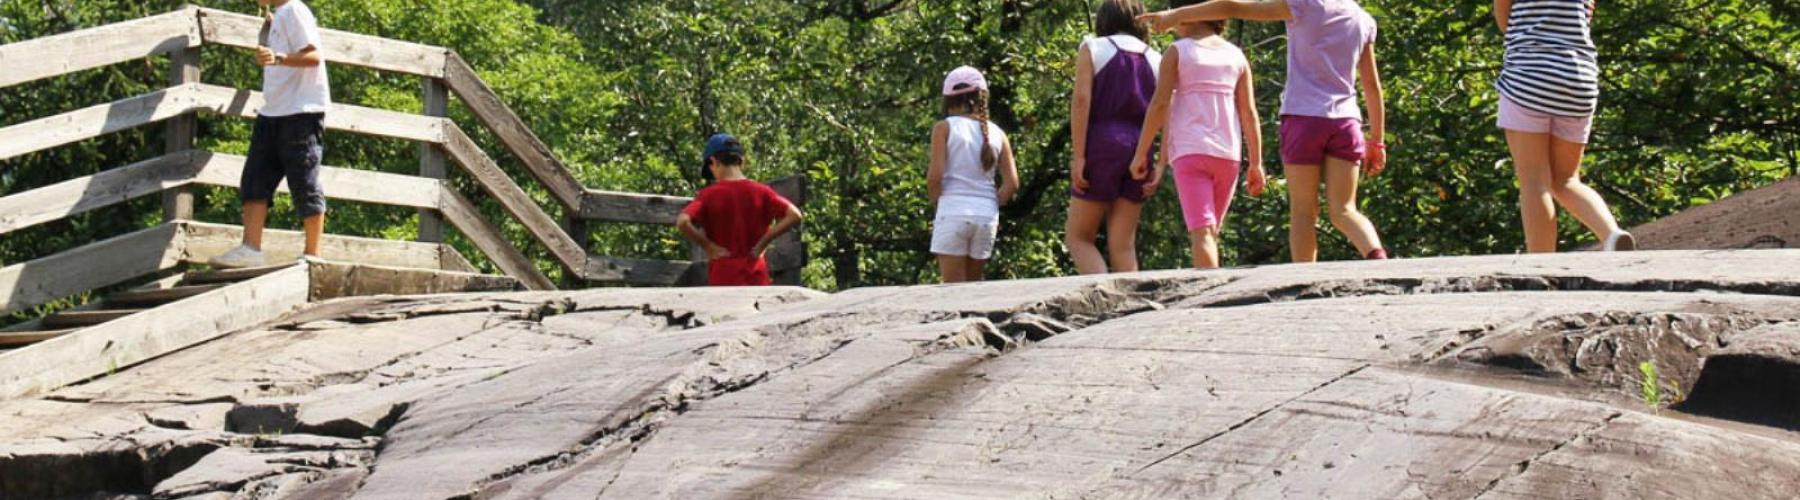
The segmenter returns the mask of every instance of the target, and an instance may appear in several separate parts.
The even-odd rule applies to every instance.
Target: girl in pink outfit
[[[1360,175],[1378,175],[1386,166],[1384,101],[1375,58],[1376,22],[1355,0],[1215,0],[1142,16],[1160,30],[1187,23],[1233,19],[1286,22],[1288,42],[1287,82],[1282,100],[1280,136],[1282,161],[1288,181],[1290,204],[1289,251],[1294,262],[1316,261],[1320,184],[1324,182],[1329,220],[1367,259],[1386,259],[1388,255],[1373,224],[1357,209],[1357,187]],[[1368,134],[1365,140],[1361,110],[1357,105],[1358,84],[1368,109]]]
[[[1261,138],[1249,63],[1240,49],[1219,36],[1225,27],[1223,21],[1184,23],[1176,29],[1183,38],[1175,43],[1162,60],[1158,84],[1139,139],[1131,174],[1140,179],[1147,179],[1147,193],[1163,175],[1162,164],[1151,173],[1146,159],[1158,132],[1163,132],[1164,158],[1173,163],[1176,185],[1191,243],[1194,266],[1205,270],[1220,267],[1218,242],[1222,225],[1237,183],[1244,142],[1249,142],[1248,191],[1258,197],[1264,189],[1265,177],[1261,167]],[[1174,7],[1197,3],[1191,0],[1173,0]]]

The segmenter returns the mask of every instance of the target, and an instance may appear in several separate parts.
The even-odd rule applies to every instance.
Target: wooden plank
[[[520,159],[532,177],[545,186],[554,198],[570,211],[580,211],[583,206],[584,187],[554,154],[475,72],[459,55],[451,51],[446,60],[445,83],[458,95],[473,114],[500,139],[511,154]]]
[[[325,166],[320,169],[320,180],[326,196],[332,199],[436,210],[441,181],[406,175]],[[234,188],[239,187],[246,157],[216,153],[202,153],[195,158],[202,166],[193,179],[195,183]],[[285,193],[290,191],[284,182],[279,191]]]
[[[104,304],[110,307],[125,307],[129,308],[155,306],[183,299],[222,288],[223,284],[206,285],[177,286],[168,288],[149,288],[124,291],[107,295],[104,299]]]
[[[786,272],[804,268],[807,260],[806,249],[802,237],[804,221],[771,243],[767,258],[772,275],[779,275],[778,284],[799,286],[798,274]],[[797,175],[778,179],[769,183],[772,189],[797,206],[803,206],[806,198],[806,177]]]
[[[668,287],[677,285],[695,263],[685,261],[674,261],[624,258],[595,255],[589,257],[589,268],[586,273],[590,280],[618,282],[630,284]]]
[[[0,349],[9,349],[29,345],[78,331],[73,329],[66,330],[33,331],[15,332],[6,332],[0,333]]]
[[[442,244],[440,247],[440,265],[439,269],[454,272],[479,273],[480,271],[464,256],[452,246],[448,244]]]
[[[190,7],[169,13],[0,46],[0,88],[70,73],[150,57],[158,54],[199,46],[201,42],[195,11]]]
[[[547,247],[551,253],[566,270],[578,274],[584,272],[588,254],[526,193],[465,134],[453,124],[445,129],[444,147],[451,158],[477,181],[489,195],[495,198],[507,212],[523,225],[536,240]]]
[[[682,208],[691,202],[692,198],[594,190],[588,190],[584,193],[581,211],[582,218],[595,221],[669,225],[674,224]]]
[[[443,77],[447,50],[443,48],[324,28],[321,32],[323,54],[329,64],[343,64],[430,77]],[[257,45],[262,20],[254,16],[201,7],[198,11],[199,30],[206,43],[254,49]]]
[[[0,398],[15,398],[41,394],[72,383],[108,374],[144,361],[274,319],[306,303],[308,296],[308,272],[305,266],[295,266],[288,269],[86,329],[19,349],[0,354]]]
[[[413,242],[343,236],[326,234],[321,241],[321,250],[327,260],[385,266],[436,269],[441,265],[441,245]],[[182,222],[181,249],[176,255],[181,261],[200,264],[240,244],[242,237],[242,228],[237,226],[194,222]],[[279,264],[296,261],[302,248],[303,235],[295,231],[267,229],[264,234],[264,251],[267,264]]]
[[[202,272],[188,272],[180,283],[188,285],[202,285],[241,282],[285,269],[294,265],[292,261],[256,267],[211,270]]]
[[[343,104],[333,103],[326,113],[325,124],[327,129],[416,141],[443,142],[443,128],[450,122],[445,119]],[[189,95],[195,108],[223,115],[253,119],[264,102],[261,92],[204,84],[194,84]]]
[[[165,155],[188,151],[194,149],[196,138],[198,121],[191,113],[169,119],[165,124]],[[201,51],[198,46],[175,51],[170,54],[169,82],[173,87],[200,81],[200,65]],[[192,219],[194,215],[194,196],[191,186],[181,186],[164,192],[165,221]]]
[[[83,177],[0,198],[0,234],[86,212],[185,185],[193,174],[194,164],[192,153],[182,152],[168,155]]]
[[[11,313],[91,290],[112,285],[174,267],[177,263],[177,225],[165,224],[160,226],[112,238],[39,259],[0,268],[0,314]]]
[[[425,116],[443,117],[448,115],[448,91],[440,80],[432,78],[424,78],[421,85],[422,111]],[[439,145],[422,142],[417,145],[419,153],[419,176],[432,179],[447,179],[448,172],[444,153]],[[418,214],[418,240],[424,242],[443,242],[443,220],[434,207],[430,210],[420,210]]]
[[[187,113],[191,106],[189,98],[190,86],[179,86],[143,95],[0,128],[0,161],[31,153],[161,121]]]
[[[78,328],[96,325],[122,318],[142,311],[142,309],[107,309],[105,310],[70,311],[59,312],[42,318],[41,324],[47,327],[60,329],[67,328]]]
[[[446,184],[442,189],[440,210],[447,220],[472,242],[507,275],[519,280],[529,290],[552,290],[557,289],[550,279],[535,267],[534,263],[510,243],[499,229],[483,217],[471,202]]]
[[[390,267],[327,263],[311,266],[311,297],[315,302],[340,297],[382,295],[408,295],[500,291],[512,291],[521,289],[518,281],[510,277],[480,274]]]

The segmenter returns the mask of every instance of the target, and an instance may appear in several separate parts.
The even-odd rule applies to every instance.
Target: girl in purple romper
[[[1131,272],[1139,269],[1134,243],[1143,203],[1157,187],[1159,179],[1133,180],[1129,170],[1145,115],[1155,90],[1160,55],[1146,44],[1147,33],[1144,26],[1134,19],[1145,11],[1138,0],[1105,0],[1099,6],[1094,24],[1096,37],[1083,42],[1076,59],[1077,75],[1071,117],[1074,153],[1071,168],[1071,203],[1067,221],[1065,243],[1078,271],[1083,274],[1108,273],[1108,262],[1096,246],[1097,234],[1105,223],[1112,271]]]

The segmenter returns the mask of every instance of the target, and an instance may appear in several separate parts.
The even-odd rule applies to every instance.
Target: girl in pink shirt
[[[1164,170],[1160,164],[1150,173],[1147,158],[1158,131],[1163,132],[1164,158],[1173,164],[1176,185],[1191,243],[1194,267],[1208,269],[1220,267],[1218,243],[1221,226],[1236,187],[1245,139],[1249,147],[1249,193],[1260,196],[1266,182],[1261,166],[1261,138],[1249,63],[1240,49],[1219,36],[1224,30],[1224,22],[1210,21],[1181,24],[1177,29],[1181,37],[1162,60],[1158,84],[1144,123],[1131,170],[1134,177],[1148,180],[1146,190],[1152,189]],[[1189,0],[1173,0],[1176,7],[1196,2]]]
[[[1316,223],[1319,213],[1319,186],[1323,180],[1330,222],[1357,248],[1358,254],[1370,259],[1384,259],[1389,256],[1371,222],[1357,208],[1357,186],[1360,175],[1376,175],[1384,169],[1386,160],[1384,102],[1375,59],[1376,23],[1355,0],[1216,0],[1142,16],[1158,30],[1198,21],[1237,19],[1286,22],[1288,39],[1287,82],[1282,100],[1281,153],[1288,184],[1290,201],[1290,251],[1293,262],[1316,261],[1317,246]],[[1365,140],[1361,113],[1356,104],[1358,82],[1369,111],[1369,131]]]

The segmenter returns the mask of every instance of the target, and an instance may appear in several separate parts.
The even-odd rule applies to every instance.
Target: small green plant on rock
[[[1644,402],[1655,412],[1659,412],[1663,405],[1663,400],[1656,366],[1653,361],[1644,361],[1639,364],[1639,369],[1642,375],[1641,386],[1641,395]]]

